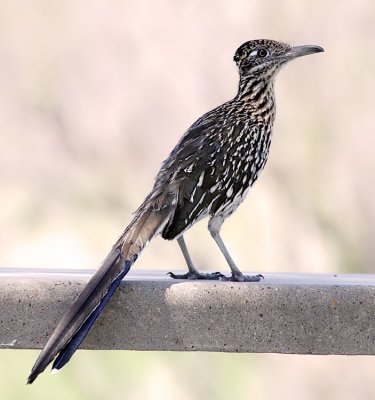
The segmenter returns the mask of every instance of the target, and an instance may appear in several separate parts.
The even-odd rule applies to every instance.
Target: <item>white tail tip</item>
[[[55,374],[59,372],[60,370],[55,368],[51,370],[51,374]]]

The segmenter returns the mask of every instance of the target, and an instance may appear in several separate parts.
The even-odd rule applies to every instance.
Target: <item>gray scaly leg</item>
[[[226,260],[231,270],[232,274],[230,278],[225,277],[220,280],[226,280],[242,282],[246,281],[247,282],[255,282],[260,281],[260,279],[264,277],[260,274],[250,276],[241,274],[242,273],[236,265],[229,253],[220,235],[220,231],[223,221],[223,219],[219,217],[214,217],[210,219],[208,226],[211,235],[215,241]]]
[[[225,276],[219,272],[211,273],[201,273],[195,268],[187,248],[187,247],[182,234],[177,240],[182,252],[188,267],[188,272],[184,274],[175,274],[171,272],[167,273],[174,279],[186,279],[195,280],[199,279],[210,280],[218,280]]]

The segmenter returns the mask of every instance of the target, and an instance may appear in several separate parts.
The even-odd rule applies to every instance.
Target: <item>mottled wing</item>
[[[226,124],[220,124],[204,119],[201,124],[193,126],[182,139],[165,163],[166,168],[173,172],[173,178],[179,182],[179,194],[177,207],[172,220],[164,230],[162,236],[166,239],[173,239],[187,229],[198,220],[210,214],[212,215],[223,210],[234,201],[239,200],[238,204],[248,188],[256,179],[261,160],[258,156],[264,150],[263,146],[267,146],[263,139],[262,128],[258,125],[252,125],[236,121]],[[226,126],[232,127],[227,131]]]

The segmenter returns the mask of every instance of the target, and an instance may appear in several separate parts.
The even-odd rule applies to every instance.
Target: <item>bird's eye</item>
[[[263,49],[259,49],[257,53],[258,56],[263,58],[269,55],[269,54],[268,50],[261,48]]]
[[[263,48],[255,50],[250,53],[250,56],[257,56],[263,58],[268,56],[269,55],[269,51]]]

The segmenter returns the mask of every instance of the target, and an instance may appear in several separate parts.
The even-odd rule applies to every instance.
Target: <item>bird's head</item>
[[[325,51],[320,46],[308,45],[292,47],[290,45],[271,40],[261,39],[246,42],[238,48],[234,56],[234,60],[238,67],[241,76],[261,76],[263,75],[271,77],[277,72],[282,65],[295,58],[302,56]]]

